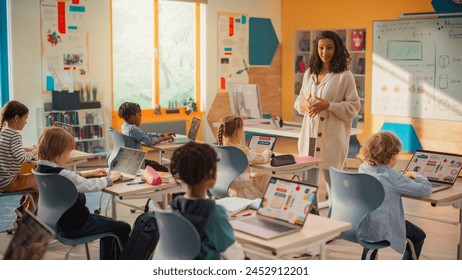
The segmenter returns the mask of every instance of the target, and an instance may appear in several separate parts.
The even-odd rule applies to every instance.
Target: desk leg
[[[159,151],[159,156],[158,161],[160,165],[163,165],[162,158],[163,160],[163,155],[164,151],[160,150]]]
[[[117,218],[116,204],[115,199],[116,199],[114,195],[111,195],[112,211],[112,217],[115,221]]]
[[[462,206],[459,210],[459,237],[458,244],[457,259],[460,260],[462,259],[462,225]]]
[[[168,195],[169,194],[166,193],[162,194],[162,200],[163,204],[162,205],[164,210],[167,210],[168,206]]]

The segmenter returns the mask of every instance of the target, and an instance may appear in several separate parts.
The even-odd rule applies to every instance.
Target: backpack
[[[156,220],[154,213],[143,213],[137,217],[133,226],[133,229],[122,251],[119,260],[145,260],[149,259],[152,255],[159,239],[159,233]]]

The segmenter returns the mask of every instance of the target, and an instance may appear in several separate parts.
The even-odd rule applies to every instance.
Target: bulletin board
[[[66,90],[80,87],[79,84],[86,84],[88,80],[89,63],[88,58],[88,37],[87,14],[87,0],[71,0],[67,1],[47,0],[40,0],[41,26],[42,66],[42,88],[43,92],[57,90]]]
[[[375,21],[373,26],[372,89],[372,97],[371,102],[372,114],[458,121],[462,121],[462,17],[456,18],[381,21]]]
[[[249,82],[248,68],[249,52],[249,23],[247,14],[234,13],[218,12],[218,85],[219,91],[227,91],[227,83],[242,83],[244,84]]]

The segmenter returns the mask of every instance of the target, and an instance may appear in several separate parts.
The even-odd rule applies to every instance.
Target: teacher
[[[351,59],[343,41],[337,33],[330,31],[324,31],[317,36],[314,42],[307,70],[304,74],[302,86],[299,95],[295,101],[294,108],[304,117],[298,143],[299,156],[313,156],[322,160],[319,168],[308,171],[307,178],[309,183],[318,185],[318,178],[321,168],[326,182],[326,187],[329,193],[330,178],[328,169],[330,166],[342,169],[347,155],[352,121],[360,110],[360,103],[353,75],[348,69],[348,65]],[[314,212],[317,212],[317,202],[315,202]]]

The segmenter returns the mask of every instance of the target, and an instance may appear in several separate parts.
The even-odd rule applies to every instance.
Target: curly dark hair
[[[346,48],[344,42],[338,34],[332,31],[323,31],[316,37],[313,43],[313,47],[310,58],[309,63],[310,74],[319,74],[323,67],[323,63],[318,52],[318,44],[319,40],[324,39],[329,39],[333,41],[335,46],[334,56],[333,57],[329,67],[330,67],[329,71],[335,73],[340,73],[348,70],[348,65],[351,60],[350,54]]]
[[[140,105],[136,103],[130,102],[123,102],[119,107],[118,112],[118,116],[128,122],[130,117],[141,111]]]
[[[180,179],[189,186],[193,186],[198,184],[205,180],[211,179],[216,176],[217,164],[217,153],[210,145],[203,143],[190,142],[175,150],[171,158],[171,173],[176,179]]]
[[[233,136],[236,132],[243,128],[244,125],[243,120],[240,116],[234,115],[229,115],[224,117],[220,126],[218,130],[218,145],[222,146],[223,144],[223,136],[228,137],[228,138]]]
[[[396,155],[400,152],[402,145],[400,141],[394,133],[388,132],[378,132],[378,133],[371,135],[367,140],[364,146],[364,152],[365,160],[372,166],[387,165],[392,159]]]

